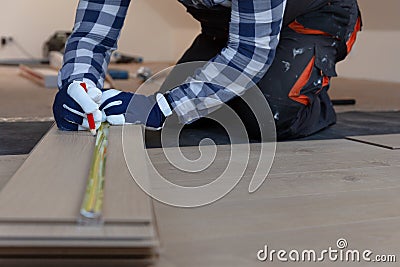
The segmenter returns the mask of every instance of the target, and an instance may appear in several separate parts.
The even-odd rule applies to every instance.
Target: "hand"
[[[87,92],[85,91],[80,82],[75,81],[66,88],[62,88],[56,95],[53,105],[53,113],[58,127],[62,130],[74,131],[79,130],[89,130],[89,125],[87,117],[87,114],[93,114],[97,130],[100,127],[102,119],[102,114],[99,108],[102,92],[97,88],[86,84]]]
[[[146,126],[146,128],[153,130],[157,130],[161,129],[165,121],[166,117],[172,114],[172,112],[166,100],[162,94],[147,96],[126,92],[119,91],[114,89],[104,90],[102,96],[100,107],[105,116],[107,121],[112,125],[122,125],[126,123],[135,124],[142,124]]]

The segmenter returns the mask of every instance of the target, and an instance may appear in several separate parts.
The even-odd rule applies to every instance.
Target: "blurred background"
[[[140,55],[148,62],[157,61],[175,62],[189,45],[200,30],[199,24],[187,14],[184,7],[176,0],[133,0],[126,21],[119,44],[119,51],[129,54]],[[351,78],[393,82],[400,82],[398,62],[400,58],[399,50],[400,40],[400,21],[398,17],[400,6],[400,1],[396,0],[359,0],[364,22],[363,32],[359,34],[358,42],[347,60],[338,66],[339,76],[346,78]],[[6,38],[11,37],[14,41],[0,47],[0,60],[12,58],[42,57],[42,47],[44,42],[58,30],[72,30],[77,0],[15,0],[13,1],[2,1],[2,7],[0,11],[0,35]]]

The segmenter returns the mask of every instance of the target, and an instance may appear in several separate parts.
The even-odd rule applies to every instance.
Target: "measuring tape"
[[[80,211],[83,220],[87,220],[96,222],[100,222],[102,214],[102,210],[104,194],[104,179],[106,158],[106,154],[108,142],[109,130],[110,125],[107,123],[102,123],[97,133],[96,141],[91,164],[85,195]]]

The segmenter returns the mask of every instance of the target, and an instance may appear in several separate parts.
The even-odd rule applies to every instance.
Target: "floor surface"
[[[372,258],[379,254],[396,255],[399,262],[400,230],[400,185],[399,181],[400,167],[400,150],[392,150],[340,138],[329,140],[294,141],[278,143],[274,162],[267,180],[256,193],[249,194],[247,189],[258,161],[259,144],[252,144],[248,165],[240,182],[226,197],[211,205],[193,209],[175,208],[155,201],[155,209],[163,245],[157,267],[247,266],[398,266],[398,263],[384,264],[363,261],[350,264],[339,260],[314,263],[285,263],[278,260],[261,262],[257,258],[257,252],[267,246],[269,250],[315,250],[319,252],[330,247],[337,250],[337,240],[346,239],[348,250],[372,250]],[[0,98],[0,116],[4,120],[31,120],[36,117],[47,118],[51,116],[51,102],[55,90],[41,88],[15,76],[18,81],[10,85],[9,77],[15,74],[15,70],[0,68],[0,94],[8,96]],[[392,111],[400,109],[400,85],[396,84],[335,79],[331,92],[333,98],[354,98],[358,101],[355,106],[338,107],[338,111]],[[218,146],[217,157],[204,172],[195,174],[179,171],[166,161],[161,148],[147,150],[154,167],[169,180],[183,186],[203,185],[213,181],[222,173],[230,157],[230,145]],[[4,185],[25,159],[25,155],[13,156],[0,156],[0,188]],[[195,159],[200,155],[197,147],[186,147],[181,149],[188,158]]]

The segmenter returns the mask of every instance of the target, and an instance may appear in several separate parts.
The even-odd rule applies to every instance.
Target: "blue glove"
[[[87,118],[87,114],[93,114],[95,124],[97,129],[100,127],[102,119],[102,113],[99,109],[99,105],[102,93],[99,89],[90,84],[86,83],[87,93],[81,82],[76,81],[73,82],[67,87],[62,88],[56,95],[53,105],[53,112],[55,120],[59,129],[71,131],[84,130],[89,130],[89,123]]]
[[[163,95],[159,94],[148,96],[126,92],[119,91],[114,89],[104,90],[102,96],[100,107],[100,109],[108,122],[112,125],[135,124],[143,124],[147,129],[158,130],[162,128],[165,121],[166,117],[172,115],[172,112],[167,101]]]

